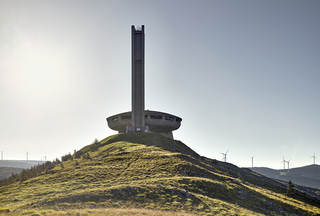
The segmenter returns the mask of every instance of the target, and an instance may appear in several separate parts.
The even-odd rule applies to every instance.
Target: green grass
[[[57,166],[49,174],[45,174],[6,186],[0,187],[0,214],[19,215],[273,215],[296,214],[313,215],[320,214],[319,202],[306,195],[297,191],[295,197],[286,197],[286,186],[276,181],[237,167],[233,165],[201,157],[182,142],[171,140],[158,134],[118,134],[84,147],[78,153],[82,157],[68,160]],[[88,153],[91,159],[83,159]]]

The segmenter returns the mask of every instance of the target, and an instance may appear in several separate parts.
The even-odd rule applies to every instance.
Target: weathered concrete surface
[[[132,111],[130,112],[122,113],[111,116],[107,118],[108,126],[112,129],[117,131],[120,133],[143,132],[149,132],[159,133],[169,138],[173,139],[172,131],[176,130],[180,127],[182,119],[179,117],[166,113],[154,111],[145,110],[145,94],[144,96],[145,88],[144,84],[145,80],[144,76],[145,46],[145,42],[144,27],[142,24],[141,28],[136,28],[133,26],[131,26],[132,36]]]
[[[127,130],[137,132],[141,132],[145,131],[145,119],[144,115],[145,105],[144,76],[144,64],[145,54],[144,56],[145,45],[144,26],[142,25],[141,29],[137,29],[133,26],[131,27],[132,33],[132,123],[131,127],[127,127]]]
[[[162,112],[146,110],[144,113],[145,119],[145,126],[147,126],[148,130],[147,132],[150,132],[159,133],[163,135],[172,139],[173,139],[172,131],[176,130],[180,127],[182,119],[180,117],[170,114]],[[131,126],[132,122],[132,112],[126,112],[114,115],[107,118],[108,126],[112,129],[117,131],[120,133],[124,133],[128,132],[126,130],[127,126]]]

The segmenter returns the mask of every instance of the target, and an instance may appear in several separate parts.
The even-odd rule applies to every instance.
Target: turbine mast
[[[289,162],[292,160],[290,159],[291,160],[287,161],[286,161],[288,166],[287,170],[288,168],[288,174],[289,172]]]
[[[252,164],[252,169],[253,167],[253,160],[255,156],[253,156],[252,158],[251,156]]]
[[[313,158],[313,163],[315,166],[315,160],[317,159],[314,152],[314,155],[311,157],[309,158]]]
[[[283,163],[283,167],[284,165],[283,170],[285,170],[285,165],[286,161],[283,156],[283,161],[280,163]]]
[[[227,156],[226,158],[227,152],[230,150],[227,150],[226,153],[221,153],[223,156],[222,160],[225,162],[226,162]]]

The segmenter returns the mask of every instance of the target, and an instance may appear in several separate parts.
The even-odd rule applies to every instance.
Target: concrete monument
[[[144,27],[142,24],[141,28],[136,28],[133,26],[131,27],[132,35],[132,111],[118,114],[108,117],[107,120],[108,126],[112,129],[117,131],[120,133],[142,132],[151,133],[159,133],[169,138],[173,139],[172,131],[176,130],[180,127],[182,119],[174,115],[162,112],[145,110],[144,82],[144,64],[145,40]]]

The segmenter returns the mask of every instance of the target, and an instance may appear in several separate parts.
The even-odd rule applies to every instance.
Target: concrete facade
[[[162,112],[156,111],[145,110],[145,125],[148,130],[143,132],[154,133],[159,133],[163,135],[172,139],[173,139],[173,136],[172,131],[176,130],[180,127],[182,119],[180,117],[170,114]],[[117,131],[120,133],[127,133],[127,127],[132,125],[132,112],[126,112],[118,114],[108,117],[107,120],[108,126],[112,129]]]
[[[144,79],[144,61],[145,57],[144,53],[145,47],[144,48],[145,40],[144,31],[144,27],[142,24],[141,29],[137,29],[133,26],[131,27],[132,37],[132,125],[127,127],[128,132],[142,132],[146,130],[145,125],[145,117],[144,112],[145,108]]]
[[[145,110],[145,94],[144,84],[145,80],[144,76],[145,46],[145,40],[144,27],[142,24],[141,28],[136,28],[133,26],[131,26],[132,52],[132,111],[118,114],[111,116],[106,119],[109,127],[114,130],[118,131],[120,133],[145,132],[150,133],[159,133],[169,138],[173,139],[172,131],[176,130],[180,127],[182,119],[174,115],[162,112]]]

